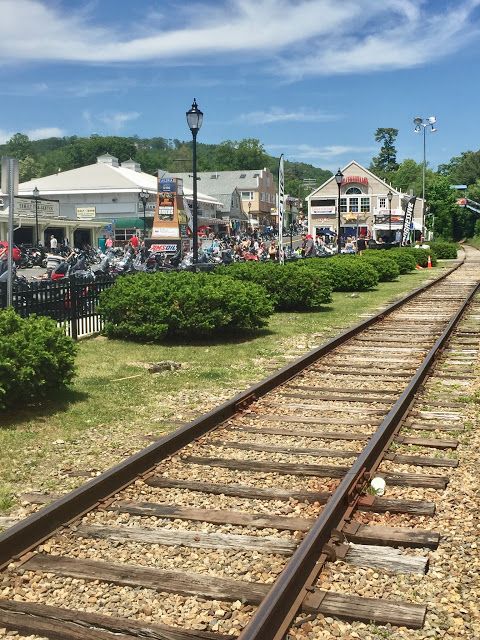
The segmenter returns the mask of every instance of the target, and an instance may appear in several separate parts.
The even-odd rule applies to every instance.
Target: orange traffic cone
[[[424,268],[422,267],[421,267],[418,263],[415,268],[417,270],[421,270]]]
[[[431,257],[429,254],[427,264],[427,268],[432,268],[432,264]]]

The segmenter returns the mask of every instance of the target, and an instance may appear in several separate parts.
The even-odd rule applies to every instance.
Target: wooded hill
[[[95,163],[98,155],[108,152],[118,158],[120,162],[133,158],[140,163],[143,171],[153,174],[160,168],[169,172],[185,172],[191,170],[192,158],[192,142],[159,137],[148,138],[92,135],[84,138],[75,136],[32,141],[25,134],[17,133],[5,144],[0,146],[0,155],[9,155],[20,159],[21,182],[59,172]],[[268,167],[277,178],[279,159],[267,154],[259,139],[248,138],[238,141],[226,141],[216,144],[197,143],[197,171],[250,170]],[[332,175],[331,171],[318,168],[306,163],[285,161],[285,192],[290,195],[303,198],[316,186],[321,184]],[[304,180],[309,180],[309,186],[304,185]]]

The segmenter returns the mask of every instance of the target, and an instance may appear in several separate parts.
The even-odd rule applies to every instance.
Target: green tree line
[[[118,158],[120,162],[131,158],[137,161],[145,172],[155,174],[160,169],[173,173],[178,172],[186,172],[191,169],[192,155],[192,143],[178,140],[159,137],[149,138],[93,135],[89,137],[76,137],[50,138],[32,141],[25,134],[17,133],[5,144],[0,146],[0,155],[8,155],[18,158],[20,162],[20,181],[25,181],[95,163],[97,156],[107,152]],[[279,159],[266,153],[264,147],[258,139],[248,138],[237,141],[226,140],[218,144],[197,143],[197,167],[199,171],[249,170],[267,168],[277,177]],[[331,171],[322,169],[306,163],[287,161],[285,163],[285,191],[290,195],[303,199],[313,188],[304,186],[304,179],[314,180],[317,187],[332,175]]]

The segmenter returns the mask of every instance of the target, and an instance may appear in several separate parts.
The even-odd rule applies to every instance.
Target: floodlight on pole
[[[435,133],[437,129],[434,125],[436,122],[436,116],[430,116],[426,118],[415,117],[413,121],[414,125],[414,131],[419,134],[423,130],[423,156],[422,179],[422,219],[421,223],[422,233],[422,237],[425,238],[425,186],[426,164],[426,131],[428,127],[431,133]]]

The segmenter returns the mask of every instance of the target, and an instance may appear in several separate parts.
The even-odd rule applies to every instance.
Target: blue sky
[[[398,161],[408,158],[422,161],[422,139],[413,132],[413,117],[437,116],[438,132],[427,137],[427,160],[433,168],[461,152],[480,148],[480,123],[478,119],[478,64],[480,60],[480,0],[248,0],[0,0],[1,39],[0,44],[0,143],[19,130],[34,139],[54,135],[133,135],[190,140],[185,114],[195,96],[205,115],[198,142],[214,143],[251,137],[260,139],[269,153],[335,170],[353,159],[367,165],[379,149],[373,135],[377,127],[399,128],[397,141]]]

